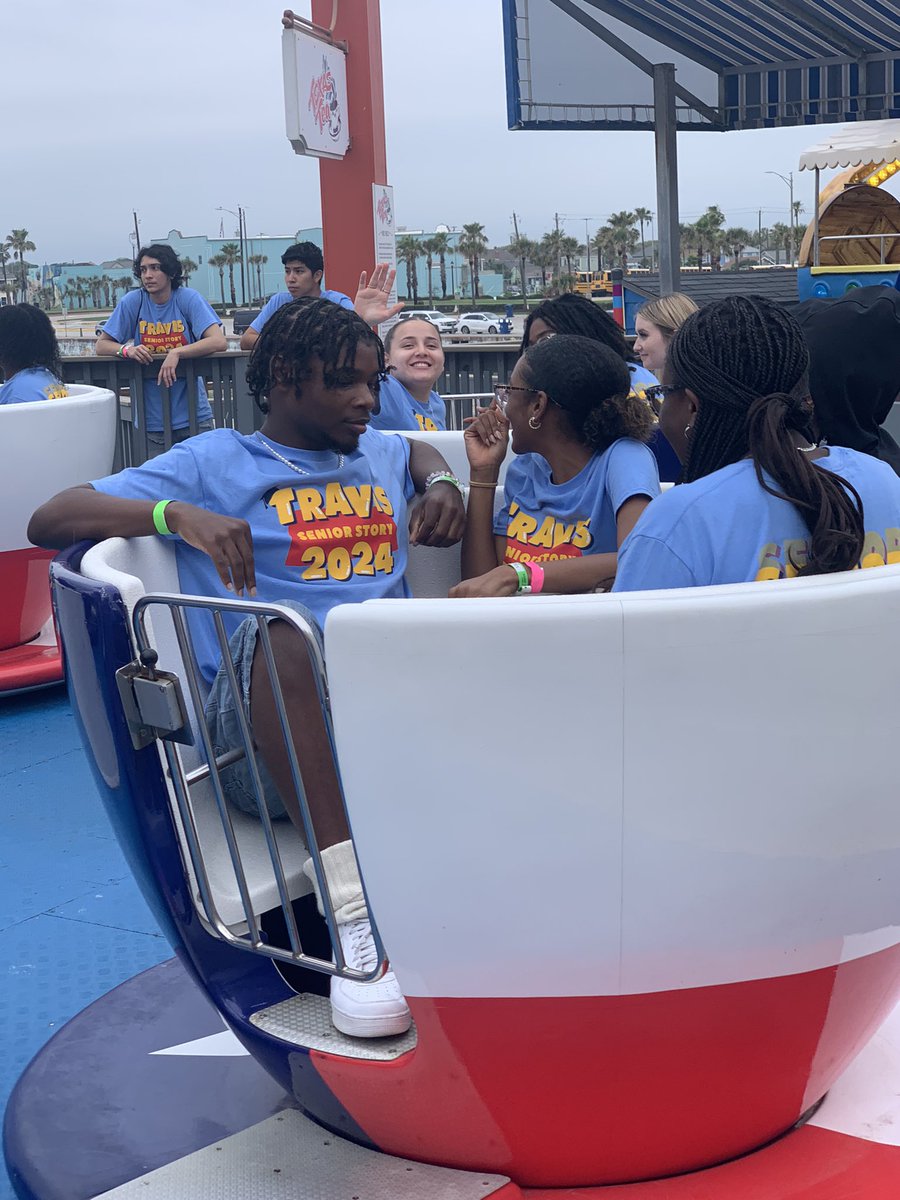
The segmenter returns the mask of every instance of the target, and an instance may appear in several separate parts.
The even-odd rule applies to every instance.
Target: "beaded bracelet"
[[[450,484],[457,489],[461,496],[464,496],[464,489],[462,483],[456,476],[449,472],[445,471],[438,471],[430,473],[426,478],[424,488],[426,492],[430,487],[439,482],[445,482]]]

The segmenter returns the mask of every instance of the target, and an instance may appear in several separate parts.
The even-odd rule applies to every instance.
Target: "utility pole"
[[[245,272],[246,250],[245,221],[243,208],[239,204],[238,208],[239,234],[239,240],[241,263],[241,299],[242,305],[246,305],[246,291]]]
[[[778,172],[770,171],[766,171],[767,174],[775,175],[780,178],[790,189],[789,240],[790,266],[794,266],[795,250],[795,232],[794,199],[793,172],[790,172],[788,178]]]
[[[519,251],[520,281],[524,308],[527,314],[528,309],[527,298],[527,291],[525,273],[525,262],[524,257]],[[517,248],[518,250],[519,242],[519,233],[517,221],[517,214],[513,211],[512,218]]]
[[[762,266],[762,254],[763,250],[762,245],[762,211],[760,208],[758,211],[758,265]]]
[[[133,216],[135,235],[135,257],[136,257],[141,244],[138,217],[136,210],[133,210]]]
[[[586,265],[588,273],[590,274],[591,270],[590,238],[589,237],[589,218],[585,218],[585,222],[586,242],[585,240],[586,256],[587,261]]]
[[[555,215],[556,243],[556,282],[558,287],[561,270],[560,247],[560,234],[559,215],[557,211]]]

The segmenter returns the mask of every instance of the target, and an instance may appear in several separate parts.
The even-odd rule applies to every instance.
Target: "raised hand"
[[[357,292],[354,303],[354,308],[358,315],[370,325],[376,325],[388,320],[401,311],[405,304],[401,302],[390,306],[390,296],[396,274],[386,263],[375,265],[369,280],[365,271],[361,273]]]
[[[489,408],[479,410],[476,416],[466,419],[464,442],[471,472],[496,472],[506,456],[508,445],[509,422],[495,403]]]

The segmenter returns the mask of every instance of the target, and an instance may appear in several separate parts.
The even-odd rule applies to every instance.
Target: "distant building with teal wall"
[[[248,259],[258,255],[265,260],[259,264],[247,263],[242,291],[240,262],[234,265],[235,298],[238,306],[258,304],[285,287],[281,254],[295,242],[310,241],[321,247],[323,243],[321,227],[299,229],[291,236],[261,236],[247,238]],[[239,242],[236,236],[211,238],[204,235],[185,235],[173,228],[165,236],[145,238],[145,244],[159,243],[169,245],[183,261],[188,259],[197,264],[187,282],[213,304],[231,304],[229,270],[210,265],[210,259],[220,255],[224,244]],[[52,283],[69,310],[90,306],[90,299],[78,300],[78,287],[84,292],[92,280],[110,279],[107,289],[111,301],[121,298],[127,280],[134,284],[130,262],[125,258],[100,263],[53,263],[30,272],[33,283],[47,286]],[[453,248],[445,256],[447,298],[458,297],[459,306],[471,305],[469,266],[465,258]],[[427,260],[424,255],[416,260],[416,274],[419,305],[428,305],[430,291],[437,302],[442,298],[439,258],[434,255],[429,289]],[[481,272],[481,297],[503,295],[503,275],[495,272]],[[411,295],[404,263],[398,262],[397,275],[398,297],[408,301]],[[412,236],[421,242],[434,235],[424,231],[401,230],[397,238]],[[459,241],[460,231],[446,231],[452,247]],[[369,270],[372,264],[360,264],[360,270]]]

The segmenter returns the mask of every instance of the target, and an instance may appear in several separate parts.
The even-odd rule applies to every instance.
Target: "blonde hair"
[[[698,311],[698,306],[687,294],[676,292],[647,302],[638,311],[635,317],[642,317],[659,328],[666,338],[670,338],[691,315]]]

